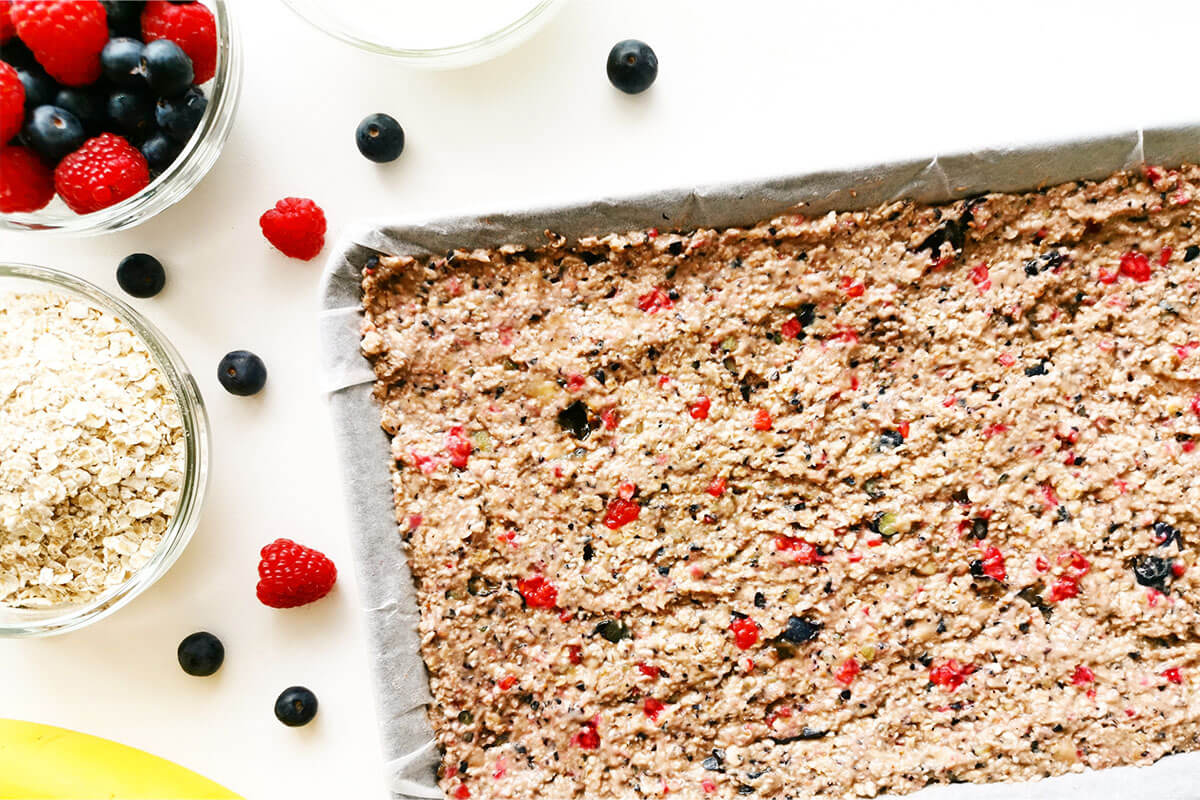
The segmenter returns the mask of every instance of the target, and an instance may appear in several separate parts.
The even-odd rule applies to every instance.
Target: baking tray
[[[350,528],[375,675],[387,786],[395,798],[441,798],[434,775],[439,758],[424,708],[431,698],[417,634],[418,606],[393,511],[389,439],[381,427],[381,411],[372,396],[373,371],[359,351],[361,270],[371,256],[381,254],[423,257],[454,249],[544,243],[546,229],[570,237],[655,227],[667,230],[746,225],[793,209],[808,215],[870,207],[903,198],[934,204],[990,191],[1024,191],[1078,179],[1098,179],[1122,169],[1200,161],[1199,125],[1131,131],[1084,139],[993,149],[823,172],[585,202],[575,205],[402,222],[376,221],[350,226],[334,248],[322,278],[320,324],[324,389],[328,390],[350,511]],[[1147,768],[1124,767],[1066,775],[1031,783],[941,785],[906,796],[921,800],[1023,800],[1027,798],[1126,798],[1154,796],[1156,800],[1194,800],[1200,797],[1200,752],[1170,756]]]

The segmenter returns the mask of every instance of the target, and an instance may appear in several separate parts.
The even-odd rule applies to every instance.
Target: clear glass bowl
[[[283,0],[292,10],[319,30],[365,50],[390,56],[414,66],[435,69],[446,69],[472,65],[500,55],[531,36],[552,18],[566,0],[397,0]],[[406,24],[402,18],[405,13],[418,15]]]
[[[196,186],[216,161],[230,131],[240,95],[243,55],[229,11],[231,3],[226,0],[204,0],[214,13],[218,43],[218,58],[214,78],[202,86],[208,98],[208,106],[198,128],[175,161],[138,194],[102,210],[82,215],[74,213],[58,197],[38,212],[0,214],[0,229],[61,233],[74,236],[93,235],[125,229],[140,224],[179,201]]]
[[[209,424],[202,398],[196,383],[179,354],[159,331],[128,305],[86,281],[56,270],[25,264],[0,263],[0,293],[12,291],[53,291],[73,296],[118,317],[136,333],[147,348],[177,400],[185,436],[185,460],[184,477],[178,506],[153,557],[124,582],[85,602],[33,609],[0,606],[0,637],[27,637],[60,634],[86,626],[114,612],[158,580],[181,554],[195,531],[207,481],[210,444]]]

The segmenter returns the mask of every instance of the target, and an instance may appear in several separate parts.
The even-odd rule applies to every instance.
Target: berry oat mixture
[[[364,351],[373,361],[393,454],[396,510],[420,593],[423,655],[429,668],[443,787],[450,798],[841,797],[912,791],[933,782],[1023,780],[1092,767],[1147,763],[1173,752],[1200,748],[1200,613],[1194,549],[1200,542],[1200,214],[1198,166],[929,206],[906,202],[824,217],[784,216],[745,229],[641,232],[451,254],[427,261],[382,257],[364,272]]]
[[[33,607],[86,600],[125,581],[152,557],[177,507],[184,471],[184,434],[176,399],[151,356],[133,330],[115,316],[76,299],[54,293],[0,294],[0,606]]]

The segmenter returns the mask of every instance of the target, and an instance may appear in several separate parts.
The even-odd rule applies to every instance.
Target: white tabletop
[[[0,642],[0,715],[65,726],[129,743],[187,765],[251,798],[383,797],[384,788],[373,698],[326,403],[316,380],[316,289],[321,262],[292,262],[269,248],[258,232],[258,215],[284,195],[312,196],[329,214],[331,233],[358,218],[496,209],[843,166],[982,146],[1053,139],[1200,118],[1194,51],[1186,32],[1200,30],[1200,3],[1149,0],[1136,5],[1096,0],[748,2],[705,0],[574,0],[537,36],[514,52],[484,65],[446,73],[418,72],[336,42],[294,17],[278,0],[234,0],[247,56],[243,99],[230,141],[212,172],[190,197],[136,230],[78,241],[0,233],[0,256],[72,270],[117,293],[114,272],[118,259],[135,250],[156,254],[168,268],[168,288],[156,299],[132,302],[173,339],[197,376],[214,424],[213,475],[200,530],[173,570],[131,605],[87,630],[48,640]],[[274,611],[254,599],[258,548],[282,535],[328,552],[341,569],[335,594],[302,610]],[[658,82],[642,97],[622,96],[608,84],[603,65],[610,45],[629,36],[650,42],[661,60]],[[365,114],[391,112],[405,126],[409,145],[398,163],[381,167],[361,159],[353,144],[354,127]],[[255,399],[234,398],[221,390],[214,376],[220,355],[241,347],[259,352],[271,373],[266,391]],[[201,628],[223,637],[226,665],[213,679],[188,678],[174,662],[179,639]],[[271,714],[277,692],[298,682],[318,693],[321,714],[307,729],[285,729]]]

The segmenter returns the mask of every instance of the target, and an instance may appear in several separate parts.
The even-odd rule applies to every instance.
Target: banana
[[[239,796],[194,772],[142,751],[104,739],[60,728],[16,720],[0,719],[0,800],[186,800],[242,800]]]

